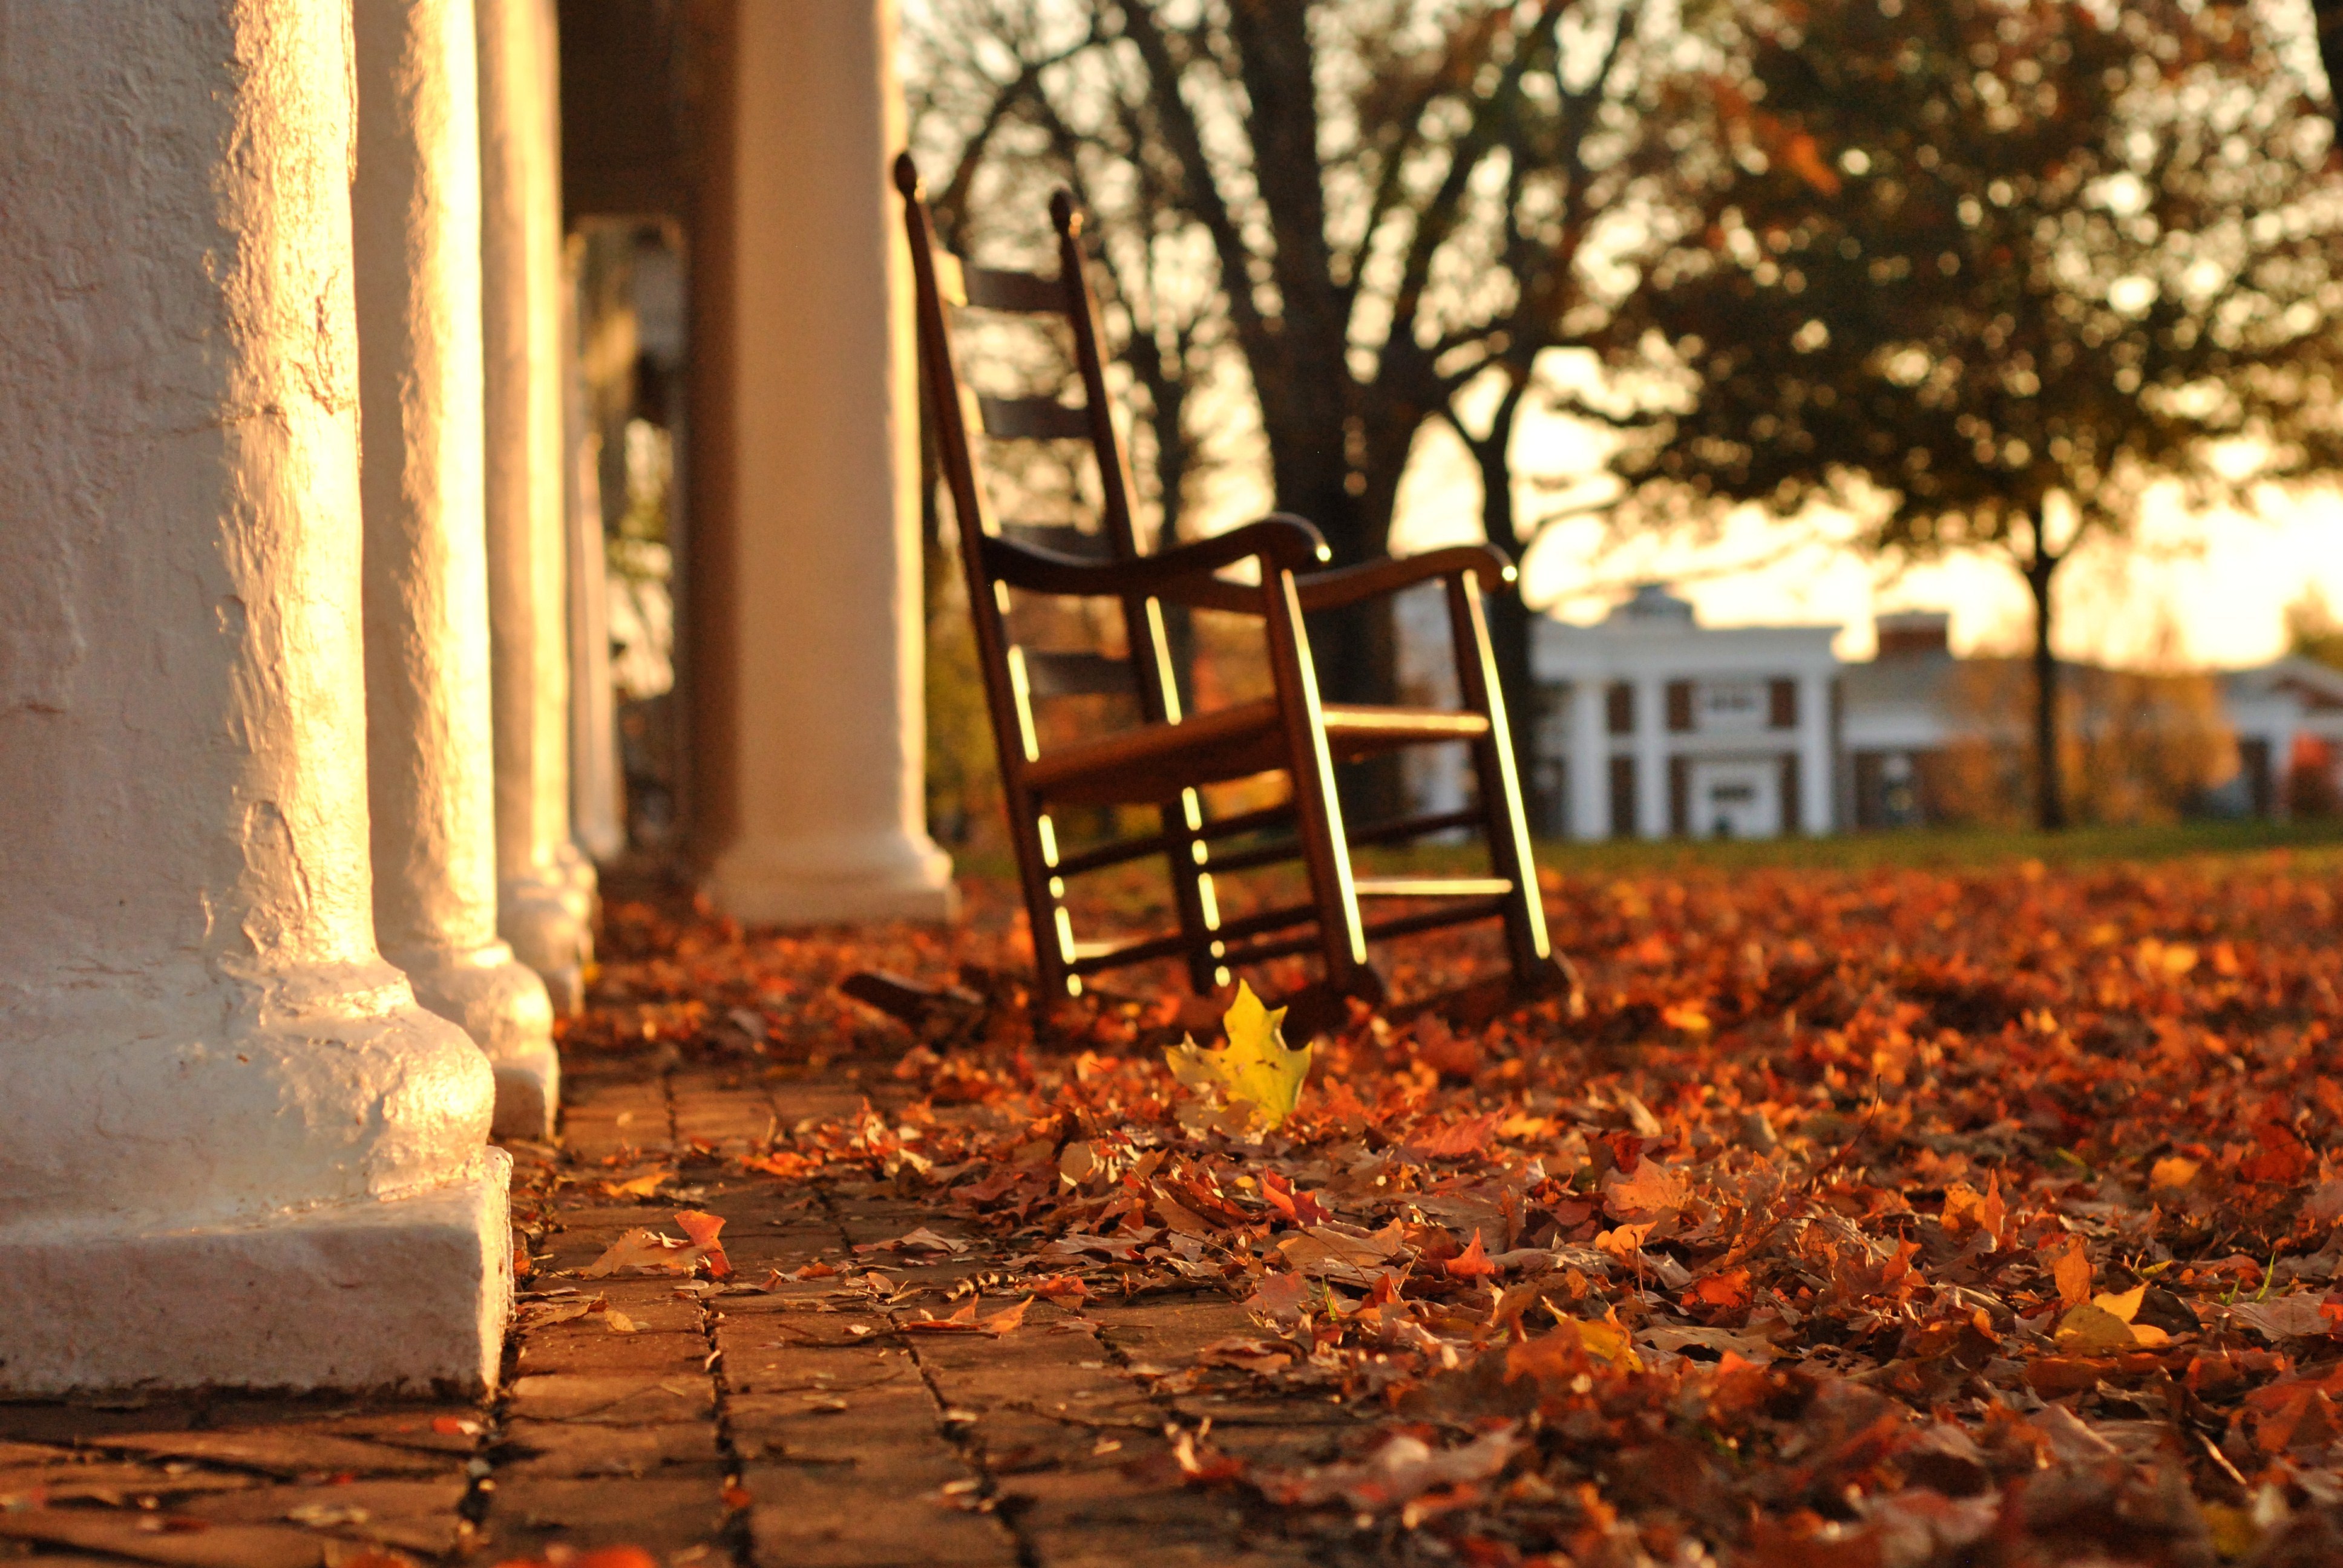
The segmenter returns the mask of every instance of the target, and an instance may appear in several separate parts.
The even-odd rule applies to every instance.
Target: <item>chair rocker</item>
[[[938,246],[915,165],[907,153],[895,165],[915,275],[919,355],[934,448],[958,518],[959,548],[1042,997],[1079,995],[1088,976],[1155,960],[1182,960],[1199,995],[1224,987],[1240,967],[1314,952],[1325,991],[1382,1000],[1383,982],[1367,960],[1369,942],[1467,921],[1501,920],[1515,980],[1538,990],[1555,980],[1481,596],[1514,575],[1503,555],[1489,547],[1455,548],[1328,570],[1325,543],[1308,521],[1277,514],[1203,540],[1143,555],[1134,536],[1129,463],[1108,401],[1099,314],[1085,273],[1081,214],[1062,191],[1051,203],[1061,262],[1056,278],[966,266]],[[1321,699],[1302,616],[1434,580],[1444,584],[1463,699],[1461,710],[1330,704]],[[1086,442],[1095,457],[1106,559],[1003,537],[978,478],[972,429],[996,439]],[[952,330],[966,311],[1061,318],[1070,329],[1083,402],[977,397],[960,380]],[[1470,745],[1480,798],[1473,807],[1350,829],[1336,792],[1334,765],[1408,746],[1463,741]],[[1179,604],[1257,618],[1264,634],[1273,695],[1202,712],[1183,712],[1166,635],[1164,606]],[[1077,940],[1064,897],[1071,877],[1156,855],[1167,864],[1180,925],[1171,933],[1118,945]],[[1021,648],[1011,633],[1009,593],[1118,601],[1127,633],[1125,658]],[[1372,878],[1353,872],[1353,846],[1403,841],[1457,828],[1476,829],[1489,852],[1488,876]],[[1140,724],[1043,750],[1034,719],[1038,698],[1111,690],[1136,698]],[[1213,877],[1299,859],[1307,870],[1308,900],[1224,920],[1215,905]],[[1054,814],[1097,807],[1154,807],[1159,830],[1076,850],[1061,842]],[[1202,787],[1282,772],[1291,787],[1282,805],[1211,818]],[[1364,900],[1413,903],[1407,912],[1364,918]],[[1215,575],[1247,560],[1259,565],[1257,585]]]

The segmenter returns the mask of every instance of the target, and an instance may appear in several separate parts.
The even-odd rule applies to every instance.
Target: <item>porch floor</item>
[[[980,883],[961,926],[747,934],[672,900],[609,896],[603,966],[587,1015],[568,1030],[561,1143],[514,1146],[522,1298],[499,1394],[484,1403],[215,1396],[0,1403],[0,1560],[311,1568],[407,1563],[882,1565],[1578,1564],[2063,1563],[2119,1541],[2111,1561],[2168,1565],[2343,1561],[2342,1181],[2334,1172],[2343,1053],[2331,887],[2343,850],[2123,866],[1857,871],[1693,866],[1551,888],[1558,932],[1584,960],[1584,995],[1521,1006],[1465,991],[1412,1019],[1403,1006],[1322,1041],[1302,1106],[1281,1131],[1232,1129],[1171,1080],[1157,1049],[1214,1014],[1158,974],[1036,1023],[1015,992],[1020,948],[1000,887]],[[911,1029],[845,999],[836,982],[862,968],[977,989]],[[1494,970],[1494,932],[1393,954],[1402,998]],[[1156,915],[1134,890],[1093,914]]]

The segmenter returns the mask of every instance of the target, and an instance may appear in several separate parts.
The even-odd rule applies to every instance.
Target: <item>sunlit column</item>
[[[570,671],[571,807],[574,838],[588,862],[606,862],[625,848],[608,619],[608,582],[599,472],[600,443],[589,434],[586,377],[578,349],[579,274],[584,241],[575,236],[564,245],[561,299],[564,432]]]
[[[584,966],[590,955],[593,874],[570,841],[568,540],[560,325],[561,259],[556,35],[552,0],[477,0],[481,157],[488,525],[501,932],[524,961],[542,975],[559,1011],[582,1006]]]
[[[1662,676],[1640,676],[1634,682],[1633,741],[1636,769],[1636,816],[1639,837],[1648,839],[1665,839],[1672,830],[1667,746],[1666,681]]]
[[[489,1384],[510,1296],[506,1158],[484,1146],[495,1092],[488,1061],[460,1028],[417,1005],[407,980],[377,954],[373,925],[360,578],[362,538],[350,200],[352,108],[344,15],[308,0],[152,0],[101,26],[84,6],[0,0],[0,1389],[15,1393],[125,1386]]]
[[[498,935],[498,894],[483,481],[478,81],[472,0],[357,0],[353,11],[360,128],[353,200],[362,426],[368,745],[377,938],[386,957],[405,970],[425,1006],[462,1024],[488,1054],[498,1079],[497,1131],[542,1139],[551,1132],[558,1081],[547,988]]]
[[[729,200],[718,217],[731,237],[730,276],[709,278],[732,379],[713,413],[730,468],[731,513],[705,532],[696,570],[726,585],[721,623],[709,640],[728,652],[709,688],[711,720],[699,757],[714,806],[713,891],[727,910],[748,920],[800,921],[947,915],[953,906],[949,861],[923,831],[921,598],[917,506],[917,385],[900,224],[886,170],[905,140],[904,107],[893,65],[894,5],[882,3],[739,6]]]

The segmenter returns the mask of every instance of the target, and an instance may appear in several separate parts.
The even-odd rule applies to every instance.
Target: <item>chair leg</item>
[[[1042,807],[1023,789],[1011,786],[1004,789],[1005,801],[1031,935],[1039,999],[1053,1000],[1078,993],[1081,981],[1070,972],[1071,928],[1063,902],[1063,881],[1054,871],[1054,828]]]
[[[1525,821],[1508,720],[1476,577],[1468,574],[1449,579],[1446,586],[1461,690],[1466,707],[1488,719],[1488,732],[1473,745],[1474,769],[1483,820],[1483,828],[1494,875],[1512,880],[1514,891],[1506,903],[1503,919],[1510,960],[1518,982],[1540,985],[1552,980],[1552,954]]]
[[[1219,920],[1206,880],[1209,873],[1197,849],[1203,843],[1202,801],[1198,791],[1191,788],[1160,808],[1162,832],[1169,844],[1167,865],[1185,950],[1184,959],[1192,991],[1199,996],[1210,996],[1219,988],[1223,969],[1210,949]]]
[[[1316,913],[1324,980],[1329,989],[1346,994],[1357,987],[1367,960],[1364,934],[1353,880],[1351,862],[1313,667],[1292,571],[1266,574],[1263,585],[1269,661],[1283,728],[1299,835]]]

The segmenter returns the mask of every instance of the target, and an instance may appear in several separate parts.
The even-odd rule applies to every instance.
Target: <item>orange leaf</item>
[[[718,1239],[726,1223],[723,1218],[699,1211],[677,1211],[674,1218],[704,1257],[711,1278],[720,1280],[729,1277],[733,1271],[724,1250]]]
[[[1725,1311],[1736,1311],[1748,1306],[1752,1299],[1751,1273],[1747,1269],[1737,1269],[1695,1281],[1683,1292],[1685,1302]]]
[[[1481,1231],[1476,1227],[1470,1243],[1461,1255],[1447,1261],[1444,1266],[1446,1271],[1452,1278],[1467,1279],[1489,1278],[1500,1271],[1485,1252]]]
[[[2071,1309],[2090,1300],[2093,1273],[2081,1239],[2070,1237],[2054,1261],[2052,1272],[2059,1292],[2061,1304]]]

